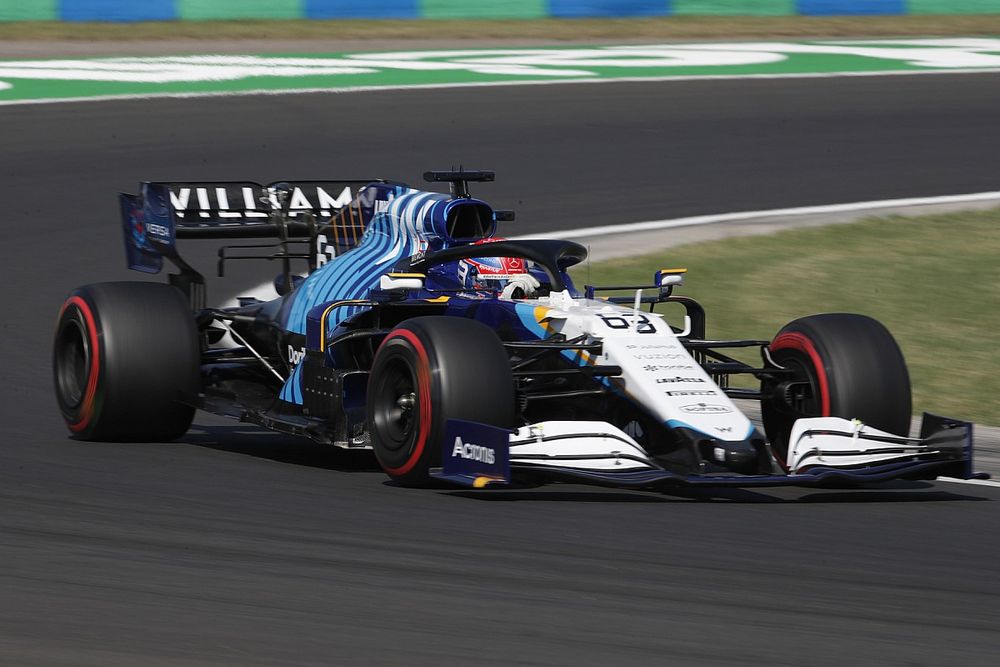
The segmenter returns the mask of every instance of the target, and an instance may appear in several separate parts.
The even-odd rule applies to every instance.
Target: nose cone
[[[738,441],[725,441],[713,439],[703,439],[698,442],[698,449],[703,461],[712,465],[717,466],[742,474],[751,474],[763,472],[761,462],[762,458],[761,453],[764,442],[755,431],[749,439]]]

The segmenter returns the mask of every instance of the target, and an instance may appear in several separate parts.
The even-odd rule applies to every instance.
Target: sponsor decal
[[[648,372],[651,372],[669,370],[691,370],[695,368],[695,365],[677,364],[659,365],[647,364],[642,369]]]
[[[689,405],[681,406],[680,409],[683,412],[693,414],[721,414],[730,413],[732,410],[728,407],[714,404],[699,403]]]
[[[673,349],[677,349],[677,345],[669,343],[655,343],[651,344],[631,344],[625,345],[626,349],[633,350],[637,349],[642,350],[654,350]]]
[[[670,378],[657,378],[655,383],[704,383],[705,381],[703,378],[674,376]]]
[[[717,426],[713,428],[715,429],[715,430],[721,433],[731,433],[733,429],[731,426]]]
[[[196,217],[238,221],[267,218],[271,210],[283,208],[277,191],[274,187],[262,188],[256,185],[232,185],[212,187],[173,187],[169,197],[178,219],[183,220]],[[324,217],[329,217],[352,201],[351,187],[344,187],[338,195],[327,190],[331,185],[292,186],[287,195],[288,217],[293,218],[304,212],[317,212]]]
[[[469,460],[490,464],[495,463],[496,458],[496,454],[494,449],[469,443],[463,443],[461,436],[456,436],[451,456]]]
[[[169,239],[170,235],[169,230],[166,226],[150,222],[146,224],[146,229],[147,233],[153,236]]]
[[[664,393],[669,396],[713,396],[718,394],[713,390],[679,390],[677,391],[665,391]]]
[[[688,355],[680,353],[633,353],[632,358],[639,360],[649,360],[653,361],[660,360],[677,360],[689,358]]]
[[[288,363],[294,366],[299,364],[305,358],[305,348],[296,348],[291,345],[287,345],[287,351]]]

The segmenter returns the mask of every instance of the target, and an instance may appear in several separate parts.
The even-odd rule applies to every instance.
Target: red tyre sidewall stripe
[[[71,296],[64,304],[60,312],[60,319],[70,305],[75,306],[83,316],[87,326],[87,331],[90,342],[91,357],[86,390],[81,405],[79,419],[75,422],[67,422],[69,429],[75,433],[82,431],[86,428],[93,416],[93,411],[97,390],[100,365],[100,351],[95,318],[89,305],[80,296]]]
[[[780,334],[775,338],[770,347],[771,352],[786,349],[792,349],[797,350],[809,356],[812,361],[820,391],[822,417],[830,416],[830,394],[828,380],[824,363],[813,342],[806,335],[796,332],[786,332]]]
[[[429,358],[425,347],[420,339],[414,332],[405,329],[401,329],[393,332],[384,340],[379,350],[392,340],[401,337],[410,343],[418,357],[417,376],[420,426],[417,441],[410,456],[404,464],[395,468],[383,468],[387,473],[397,476],[401,476],[410,472],[420,459],[427,444],[430,432],[432,411],[431,398],[431,384]]]

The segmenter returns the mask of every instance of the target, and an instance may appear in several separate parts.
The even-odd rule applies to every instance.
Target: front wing
[[[457,420],[450,420],[442,455],[443,468],[431,470],[431,477],[465,487],[482,488],[508,485],[518,477],[636,489],[664,489],[683,487],[851,487],[897,479],[934,479],[941,476],[969,479],[989,477],[972,469],[972,423],[924,414],[919,439],[895,436],[844,418],[799,419],[793,432],[787,473],[763,475],[715,474],[679,474],[663,468],[626,434],[606,422],[545,422],[510,431]]]

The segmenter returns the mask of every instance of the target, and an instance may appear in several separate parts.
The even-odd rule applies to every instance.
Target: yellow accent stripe
[[[355,213],[354,206],[352,206],[353,202],[348,205],[348,210],[350,218],[351,231],[353,240],[353,245],[357,247],[358,241],[358,234],[357,227],[355,221]],[[345,231],[345,241],[346,239],[346,229]],[[361,217],[360,212],[359,213],[359,217]]]
[[[688,270],[685,268],[668,268],[670,269],[665,268],[658,271],[663,274],[673,274],[686,273]]]
[[[447,296],[438,296],[440,297],[430,298],[424,299],[425,302],[432,303],[443,303],[449,301],[451,297]]]
[[[506,481],[501,477],[479,476],[474,479],[473,484],[473,488],[479,489],[484,488],[491,482],[501,482]]]
[[[548,316],[549,308],[538,306],[536,306],[533,311],[533,316],[546,333],[551,334],[553,331]]]
[[[321,336],[321,344],[320,351],[325,351],[326,343],[326,323],[328,315],[333,309],[344,306],[359,303],[363,303],[366,301],[362,299],[354,299],[350,300],[346,300],[333,303],[325,309],[322,315],[320,324],[321,328],[320,334]]]
[[[392,278],[426,278],[426,275],[422,273],[390,273],[385,274]]]

